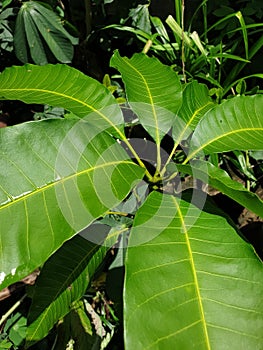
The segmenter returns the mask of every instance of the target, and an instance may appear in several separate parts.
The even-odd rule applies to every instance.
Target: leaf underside
[[[77,300],[83,296],[96,270],[102,262],[107,252],[116,241],[119,233],[118,228],[113,232],[105,225],[96,223],[85,229],[81,236],[77,235],[67,242],[45,263],[37,280],[31,305],[28,317],[27,338],[27,345],[31,344],[44,338],[56,322],[67,314]],[[92,243],[95,239],[98,243]]]

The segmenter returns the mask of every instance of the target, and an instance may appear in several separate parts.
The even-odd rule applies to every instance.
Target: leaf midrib
[[[156,145],[160,145],[160,136],[158,124],[158,120],[156,111],[154,107],[154,103],[151,92],[146,80],[141,72],[134,67],[128,60],[126,60],[126,64],[130,66],[141,78],[144,84],[148,94],[150,100],[150,104],[151,106],[155,124]]]
[[[250,131],[263,131],[263,127],[252,127],[248,128],[245,128],[233,130],[230,131],[220,135],[212,139],[205,143],[201,146],[188,155],[187,158],[182,164],[185,164],[197,154],[197,153],[205,148],[212,143],[230,135],[233,135],[239,133]]]
[[[120,135],[121,139],[125,139],[126,138],[124,134],[121,131],[113,122],[97,109],[83,101],[80,100],[72,96],[68,95],[56,91],[46,90],[48,89],[28,88],[19,88],[13,89],[11,88],[5,89],[0,88],[1,94],[3,90],[3,94],[4,96],[4,91],[11,92],[18,92],[22,91],[29,92],[37,92],[45,94],[55,95],[61,97],[65,99],[74,101],[85,107],[89,108],[92,111],[96,113],[104,119],[110,126],[114,128],[119,135]]]
[[[188,121],[185,125],[185,126],[180,134],[177,139],[176,144],[177,148],[179,144],[182,140],[185,134],[190,127],[192,123],[195,119],[196,116],[204,109],[208,106],[211,105],[211,107],[215,105],[214,104],[213,102],[208,102],[208,103],[195,110],[194,112]]]
[[[72,179],[77,178],[82,175],[91,172],[100,168],[103,168],[108,167],[113,165],[126,164],[135,165],[135,163],[129,160],[125,161],[121,160],[123,161],[118,161],[110,162],[95,166],[67,176],[62,178],[58,180],[45,185],[41,187],[31,191],[12,200],[11,201],[0,206],[0,210],[6,209],[10,206],[14,205],[14,203],[18,203],[19,201],[23,201],[37,194],[42,193],[49,189],[50,188],[54,187],[59,184],[64,183]]]
[[[208,333],[207,326],[204,314],[204,312],[201,295],[200,294],[200,290],[197,276],[197,272],[195,266],[194,260],[188,233],[187,227],[185,226],[184,217],[180,207],[177,202],[176,198],[172,196],[173,197],[171,197],[177,210],[178,216],[181,222],[181,226],[183,230],[183,234],[185,235],[186,244],[188,249],[189,257],[190,264],[194,279],[194,284],[196,291],[197,299],[200,313],[201,317],[201,321],[203,326],[204,336],[206,347],[209,350],[211,350],[209,338]]]

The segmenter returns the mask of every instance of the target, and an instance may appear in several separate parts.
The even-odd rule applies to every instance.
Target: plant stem
[[[182,0],[181,7],[181,18],[182,36],[182,71],[183,77],[185,84],[187,81],[185,71],[185,54],[184,37],[184,18],[185,2],[186,1]]]
[[[181,26],[181,12],[182,4],[181,0],[175,0],[175,9],[176,19],[177,23]]]
[[[140,166],[145,169],[145,174],[150,181],[152,181],[153,177],[152,176],[147,169],[145,165],[140,158],[132,146],[127,139],[125,135],[120,132],[119,134],[122,136],[121,139],[126,145],[132,154],[133,155]]]
[[[159,179],[159,175],[161,170],[161,147],[159,141],[156,145],[157,151],[156,169],[155,176],[154,175],[155,179],[157,176]]]
[[[126,137],[126,135],[115,125],[111,122],[110,123],[110,124],[115,130],[118,133],[119,137],[120,140],[123,141],[130,151],[140,166],[145,169],[145,174],[150,181],[152,180],[152,176],[147,169],[145,165],[142,161],[139,156],[134,149]],[[103,119],[105,119],[104,115],[100,112],[97,113],[101,116],[102,116]]]
[[[163,168],[161,172],[160,173],[161,177],[163,177],[165,173],[167,165],[168,165],[171,160],[174,153],[179,145],[180,141],[179,139],[178,142],[175,143],[173,148]]]
[[[245,157],[247,169],[251,168],[250,167],[249,154],[249,153],[248,151],[245,151]],[[248,178],[246,182],[246,187],[249,192],[250,190],[250,181]]]
[[[8,318],[22,303],[26,297],[26,294],[12,306],[2,317],[0,321],[0,327]]]
[[[109,211],[105,214],[108,215],[117,215],[126,217],[128,214],[129,213],[123,212],[113,211]]]
[[[85,17],[86,33],[86,37],[90,34],[91,30],[91,19],[92,17],[91,12],[92,14],[91,7],[91,0],[85,0]]]
[[[153,43],[154,42],[150,39],[148,39],[143,49],[142,53],[147,54]]]
[[[207,1],[204,1],[202,4],[203,17],[204,25],[204,39],[206,45],[207,43]]]

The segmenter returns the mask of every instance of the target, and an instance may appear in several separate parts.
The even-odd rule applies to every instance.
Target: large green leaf
[[[28,63],[28,48],[33,61],[37,64],[47,64],[49,61],[50,51],[58,61],[64,63],[70,63],[73,57],[73,44],[77,44],[78,39],[73,37],[65,30],[59,17],[50,9],[35,1],[28,1],[22,4],[17,17],[14,39],[15,48],[17,57],[24,63]]]
[[[240,183],[231,179],[229,175],[223,170],[206,161],[198,160],[194,160],[196,161],[191,161],[191,165],[187,165],[177,164],[176,166],[179,171],[184,173],[193,175],[197,179],[199,179],[206,183],[208,181],[209,185],[215,188],[226,195],[234,200],[243,206],[247,208],[261,217],[263,217],[263,201],[254,193],[249,191]]]
[[[188,158],[191,158],[200,151],[207,153],[223,152],[233,150],[258,150],[263,148],[262,137],[263,139],[263,120],[262,116],[263,104],[263,95],[256,95],[254,96],[238,96],[226,101],[207,112],[197,126],[192,136],[189,154]]]
[[[182,102],[182,88],[177,74],[169,67],[162,64],[155,58],[150,58],[143,54],[134,54],[130,60],[126,57],[121,57],[119,53],[115,52],[111,60],[111,65],[120,71],[126,88],[127,99],[131,107],[137,114],[141,123],[156,142],[159,145],[163,136],[167,133],[172,126]]]
[[[143,170],[133,163],[120,145],[106,133],[99,133],[97,129],[82,120],[62,119],[51,119],[46,121],[36,122],[31,122],[0,130],[0,219],[1,223],[0,232],[0,284],[2,288],[22,278],[44,262],[63,242],[88,225],[96,218],[104,214],[108,209],[117,205],[129,192],[135,180],[143,176]]]
[[[125,138],[122,132],[123,128],[123,117],[120,109],[114,98],[107,88],[94,79],[87,76],[75,69],[65,65],[47,65],[42,67],[33,65],[27,65],[20,67],[15,67],[7,68],[4,72],[0,74],[0,95],[1,99],[20,100],[29,103],[47,104],[53,106],[60,106],[70,111],[80,118],[84,118],[97,127],[99,127],[103,130],[107,129],[120,138]]]
[[[173,130],[173,135],[175,142],[180,143],[182,139],[186,139],[192,132],[195,128],[197,124],[206,112],[212,108],[215,104],[213,103],[206,85],[201,84],[194,80],[190,83],[185,86],[183,92],[183,103],[178,113],[178,118],[174,121]]]
[[[37,280],[31,306],[28,317],[27,339],[28,345],[44,338],[56,322],[67,314],[71,308],[73,303],[83,296],[96,270],[102,262],[107,252],[116,241],[117,237],[124,229],[115,229],[111,231],[105,241],[105,237],[110,229],[110,227],[96,223],[85,230],[82,234],[85,238],[79,235],[76,236],[62,246],[45,264],[41,270],[41,274]],[[97,245],[89,240],[94,240],[97,235]]]
[[[170,195],[152,193],[137,213],[131,235],[127,254],[124,303],[125,337],[126,349],[199,349],[261,349],[263,341],[263,306],[262,302],[263,288],[263,266],[250,245],[242,240],[224,218],[203,212],[193,206]]]

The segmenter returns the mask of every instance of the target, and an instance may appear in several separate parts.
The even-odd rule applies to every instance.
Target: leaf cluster
[[[210,157],[224,152],[245,150],[259,152],[262,148],[263,122],[262,117],[263,95],[237,96],[216,104],[210,97],[208,87],[195,81],[183,85],[178,75],[173,69],[142,53],[126,58],[115,52],[110,64],[120,72],[125,86],[127,104],[136,116],[136,121],[151,136],[152,142],[129,139],[126,134],[125,113],[107,87],[75,69],[65,65],[25,66],[8,68],[0,76],[0,95],[2,99],[18,99],[26,103],[40,103],[63,108],[71,112],[70,118],[51,118],[0,129],[1,162],[0,213],[1,217],[0,244],[1,253],[0,280],[1,289],[19,280],[37,268],[42,269],[32,296],[32,302],[28,317],[25,347],[29,347],[44,338],[61,317],[65,320],[70,312],[78,313],[77,318],[85,317],[86,331],[85,336],[91,337],[91,343],[104,341],[105,333],[97,334],[101,328],[90,308],[83,305],[83,298],[97,269],[105,260],[107,253],[120,242],[126,253],[119,256],[125,269],[123,296],[124,339],[126,349],[160,348],[164,349],[197,347],[201,349],[225,348],[230,341],[233,348],[238,348],[241,338],[245,348],[259,348],[262,343],[262,277],[263,271],[262,264],[252,247],[239,236],[233,222],[207,199],[207,194],[194,185],[190,197],[186,196],[177,180],[190,175],[199,183],[208,184],[263,218],[263,203],[259,197],[234,180],[223,170],[209,161]],[[168,154],[162,148],[161,142],[168,133],[174,142]],[[91,335],[88,330],[87,313],[96,324]],[[184,153],[181,163],[177,163],[177,152]],[[74,333],[73,343],[80,337]],[[147,167],[150,161],[154,171]],[[66,326],[72,323],[72,315]]]

